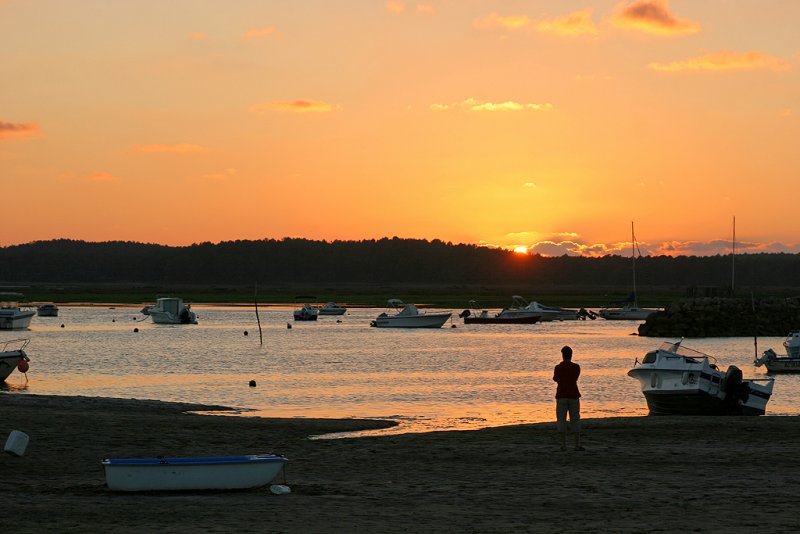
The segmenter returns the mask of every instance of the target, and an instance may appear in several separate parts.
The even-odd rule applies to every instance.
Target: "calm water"
[[[574,360],[581,365],[582,412],[585,417],[642,416],[648,412],[637,382],[625,375],[635,361],[664,340],[631,335],[639,323],[603,320],[544,323],[533,325],[465,325],[457,318],[440,330],[374,329],[368,324],[382,309],[352,309],[342,317],[320,317],[318,322],[293,323],[291,307],[260,308],[264,345],[260,345],[255,314],[252,308],[194,306],[201,324],[176,326],[154,325],[134,307],[61,307],[59,318],[34,317],[29,331],[0,331],[0,341],[29,336],[30,380],[15,371],[8,379],[7,394],[46,394],[99,396],[217,404],[252,410],[258,415],[273,416],[390,418],[401,421],[401,427],[390,432],[472,428],[553,420],[555,384],[552,380],[552,369],[560,360],[560,348],[567,343],[575,350]],[[684,341],[684,345],[717,357],[722,367],[734,364],[742,368],[746,376],[764,372],[752,366],[754,348],[752,338],[710,338]],[[767,414],[783,415],[800,413],[800,376],[778,376]],[[781,338],[760,338],[759,351],[772,347],[782,354]],[[249,380],[257,381],[257,387],[248,387]]]

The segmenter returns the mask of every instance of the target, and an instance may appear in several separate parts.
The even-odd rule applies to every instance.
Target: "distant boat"
[[[463,318],[464,324],[535,324],[541,320],[541,315],[537,314],[514,315],[508,314],[501,316],[502,312],[492,315],[486,310],[477,311],[479,308],[475,300],[469,302],[472,309],[466,309],[459,314],[459,317]]]
[[[627,300],[621,303],[620,307],[608,307],[599,310],[598,314],[605,319],[610,320],[646,320],[649,316],[658,311],[657,309],[641,308],[638,303],[636,289],[636,254],[637,246],[634,231],[634,225],[632,221],[631,227],[632,266],[633,286],[633,291]]]
[[[53,303],[43,303],[37,307],[37,315],[41,317],[58,317],[59,308]]]
[[[262,455],[227,456],[223,457],[155,458],[123,458],[102,460],[107,486],[114,491],[211,490],[243,489],[260,487],[269,483],[280,473],[287,459],[279,455],[267,454]]]
[[[543,305],[536,301],[528,303],[524,298],[518,295],[512,295],[512,306],[502,310],[497,316],[498,318],[505,319],[539,316],[541,321],[568,320],[578,320],[578,315],[577,311],[564,308]]]
[[[319,315],[342,315],[346,313],[347,308],[338,305],[334,302],[328,302],[323,306],[319,308]]]
[[[319,309],[316,307],[309,304],[304,304],[301,308],[294,310],[293,315],[295,321],[316,321],[318,317],[319,313]]]
[[[0,382],[4,381],[14,370],[19,368],[20,364],[24,361],[26,366],[29,359],[24,349],[30,341],[30,339],[15,339],[4,342],[0,349]]]
[[[381,328],[441,328],[448,319],[452,316],[452,312],[430,313],[420,312],[414,304],[406,304],[399,299],[389,299],[388,304],[389,307],[399,311],[395,314],[381,313],[375,320],[371,321],[370,326]]]
[[[774,350],[768,348],[759,358],[754,361],[755,367],[765,366],[768,372],[773,373],[800,373],[800,331],[791,331],[783,343],[785,350],[786,356],[778,356]]]
[[[153,323],[158,324],[197,324],[197,318],[195,313],[191,310],[191,306],[185,303],[181,298],[171,297],[163,297],[157,299],[155,305],[148,308],[148,314],[151,318]]]
[[[19,302],[24,298],[24,294],[13,292],[0,293],[0,330],[8,330],[27,329],[36,311],[31,309],[25,309],[21,308]]]

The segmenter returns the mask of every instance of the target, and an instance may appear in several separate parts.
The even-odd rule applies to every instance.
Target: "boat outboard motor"
[[[464,309],[459,315],[460,318],[465,318],[470,316],[471,315],[471,311],[468,309]]]
[[[183,324],[188,324],[190,321],[189,313],[188,309],[184,307],[180,313],[179,316],[180,322]]]
[[[741,370],[735,366],[731,365],[726,372],[725,379],[725,396],[723,402],[725,409],[725,413],[733,415],[741,415],[743,411],[738,401],[746,402],[749,397],[749,388],[742,380],[743,375]]]

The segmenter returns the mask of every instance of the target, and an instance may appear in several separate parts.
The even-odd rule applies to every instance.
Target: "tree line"
[[[523,254],[466,244],[455,244],[439,240],[405,239],[395,237],[354,241],[320,241],[296,238],[227,241],[214,244],[206,242],[187,246],[170,246],[132,242],[91,242],[63,239],[0,247],[0,285],[31,283],[203,284],[263,285],[288,284],[440,284],[630,286],[632,278],[632,258],[610,255],[595,258],[568,256],[550,257]],[[636,259],[636,282],[642,286],[730,286],[733,280],[739,287],[799,287],[800,254],[762,253],[741,255],[733,256],[647,256]]]

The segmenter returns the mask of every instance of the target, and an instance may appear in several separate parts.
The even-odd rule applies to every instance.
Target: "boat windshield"
[[[707,358],[711,361],[716,362],[715,358],[701,352],[682,346],[680,341],[678,342],[664,342],[659,348],[660,351],[668,352],[691,359],[700,359]]]

